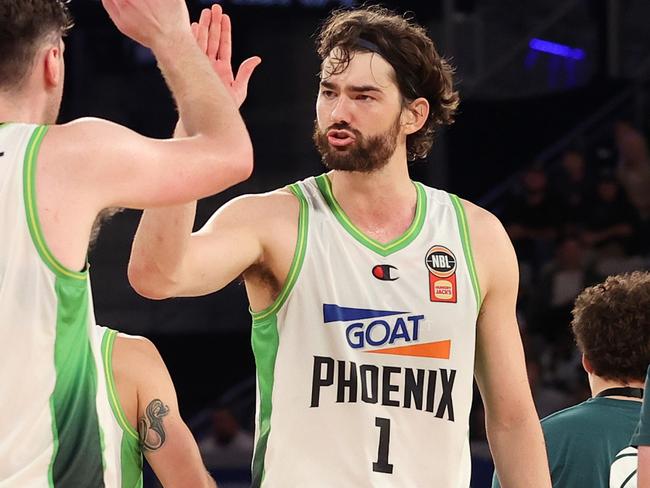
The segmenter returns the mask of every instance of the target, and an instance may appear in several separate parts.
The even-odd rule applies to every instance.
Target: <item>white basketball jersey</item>
[[[70,270],[59,263],[49,250],[41,231],[36,204],[35,174],[39,148],[48,127],[23,124],[1,124],[0,129],[0,451],[0,488],[69,488],[114,486],[104,481],[104,464],[113,462],[109,456],[102,458],[102,438],[97,408],[98,375],[89,331],[95,326],[88,273]]]
[[[105,486],[125,488],[143,488],[143,462],[138,433],[129,422],[121,404],[113,372],[112,359],[113,348],[118,332],[102,326],[95,326],[91,334],[91,338],[97,366],[99,379],[97,395],[98,399],[97,404],[102,432],[103,447],[106,459],[111,461],[106,463],[104,473]]]
[[[463,207],[458,197],[414,183],[418,195],[415,217],[407,232],[389,244],[381,244],[360,232],[337,204],[326,174],[290,186],[300,202],[299,232],[295,255],[286,283],[274,305],[253,315],[252,343],[256,360],[258,392],[256,446],[253,462],[253,487],[367,488],[424,487],[468,488],[471,475],[468,426],[472,398],[476,321],[481,297]]]

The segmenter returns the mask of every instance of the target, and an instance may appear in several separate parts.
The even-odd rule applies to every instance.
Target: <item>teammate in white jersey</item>
[[[450,67],[442,60],[422,28],[381,8],[372,7],[333,14],[323,27],[318,42],[322,63],[315,141],[330,172],[267,194],[242,196],[221,208],[198,233],[192,234],[195,204],[144,212],[132,251],[128,274],[135,289],[147,297],[195,296],[218,290],[243,273],[253,316],[253,346],[257,367],[258,391],[256,446],[253,463],[253,487],[469,487],[468,419],[474,373],[486,407],[488,437],[504,487],[550,487],[550,480],[542,436],[527,380],[515,313],[518,275],[514,251],[500,223],[491,214],[450,194],[410,181],[406,160],[426,156],[436,128],[450,122],[458,102]],[[209,29],[210,43],[231,42]]]
[[[103,400],[100,414],[111,421],[103,423],[103,440],[106,450],[120,460],[119,465],[109,466],[107,476],[111,485],[126,488],[142,488],[143,453],[163,487],[187,487],[206,488],[215,487],[214,481],[206,471],[196,442],[179,414],[176,394],[173,383],[162,358],[154,345],[145,338],[128,335],[97,325],[90,334],[99,374],[98,394]]]
[[[135,2],[104,0],[105,7],[118,28],[129,37],[152,49],[176,101],[190,137],[156,141],[104,120],[83,118],[64,125],[54,125],[59,110],[64,79],[63,36],[72,23],[64,0],[3,0],[0,4],[0,227],[0,486],[4,488],[71,487],[114,486],[107,475],[117,461],[103,442],[103,406],[97,394],[98,377],[90,335],[94,322],[86,259],[89,235],[98,213],[108,207],[141,207],[176,204],[212,194],[248,177],[252,166],[252,151],[248,135],[228,87],[217,77],[193,38],[185,0],[146,0]]]

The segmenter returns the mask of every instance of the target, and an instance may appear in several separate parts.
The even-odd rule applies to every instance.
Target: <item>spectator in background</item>
[[[615,125],[615,137],[619,158],[617,170],[617,176],[631,203],[637,210],[642,222],[643,236],[643,242],[649,243],[650,223],[650,157],[647,142],[641,133],[625,122],[620,122]]]
[[[527,314],[531,332],[539,335],[545,339],[547,343],[556,344],[560,342],[570,342],[569,324],[571,319],[571,310],[575,299],[584,288],[596,280],[588,265],[584,247],[578,236],[568,235],[561,240],[556,248],[554,259],[543,269],[539,284],[532,295],[531,303]]]
[[[592,397],[586,401],[551,415],[542,421],[554,488],[608,488],[610,464],[617,452],[627,446],[639,420],[643,383],[647,366],[650,362],[650,289],[650,273],[636,272],[628,275],[610,276],[605,282],[586,289],[577,298],[573,312],[572,329],[582,356],[582,364],[588,376]],[[492,487],[500,485],[495,476]]]
[[[545,417],[552,413],[569,406],[572,402],[572,398],[554,386],[546,384],[542,376],[542,368],[535,355],[527,354],[526,359],[527,372],[530,385],[539,418]]]
[[[582,152],[574,149],[569,149],[562,154],[560,167],[553,176],[552,183],[552,192],[562,209],[561,215],[564,222],[564,232],[575,232],[583,222],[587,201],[593,187],[593,181],[588,172],[585,158]]]
[[[252,434],[242,429],[240,423],[229,408],[217,408],[212,415],[212,429],[210,435],[199,443],[199,448],[205,464],[208,470],[231,469],[248,469],[252,458],[254,439]]]
[[[556,229],[559,216],[559,208],[549,195],[547,177],[543,169],[539,166],[531,166],[523,175],[522,181],[523,185],[522,193],[513,197],[507,205],[503,219],[508,233],[516,250],[520,261],[524,261],[536,267],[547,260],[552,255],[552,248],[556,234]]]
[[[630,203],[612,171],[603,170],[599,176],[594,197],[589,206],[589,211],[586,215],[583,239],[598,252],[599,257],[617,257],[629,255],[635,252],[635,239],[637,235],[638,215],[636,209]]]

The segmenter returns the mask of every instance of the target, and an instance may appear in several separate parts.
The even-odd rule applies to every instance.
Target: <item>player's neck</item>
[[[346,203],[358,207],[378,208],[376,206],[383,206],[387,208],[402,205],[414,204],[416,199],[416,193],[409,175],[405,156],[396,151],[392,158],[384,167],[379,170],[368,173],[363,172],[333,171],[329,173],[335,198],[342,204]]]
[[[612,388],[630,387],[631,388],[643,388],[645,384],[641,381],[635,381],[625,382],[605,379],[590,373],[589,379],[592,396],[594,397],[601,392],[607,389]],[[606,398],[640,401],[642,400],[636,398],[623,396],[609,396]]]
[[[404,233],[412,223],[416,211],[417,199],[417,191],[409,177],[405,156],[401,162],[392,161],[380,170],[370,173],[334,171],[329,174],[332,185],[334,196],[343,210],[355,225],[368,236],[382,243],[392,241]]]
[[[46,96],[31,95],[25,92],[4,91],[0,93],[0,122],[11,122],[34,123],[40,124],[45,123],[45,116]]]

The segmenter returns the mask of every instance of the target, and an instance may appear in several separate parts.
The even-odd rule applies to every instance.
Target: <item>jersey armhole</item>
[[[102,339],[102,345],[101,347],[104,370],[109,403],[114,416],[118,424],[125,433],[139,442],[139,436],[135,429],[130,424],[127,419],[126,415],[122,408],[113,374],[112,361],[113,346],[118,333],[114,330],[109,329],[105,333]]]
[[[302,189],[298,184],[294,183],[288,187],[293,194],[299,199],[299,215],[298,234],[292,262],[287,277],[278,297],[270,306],[263,310],[258,312],[254,312],[249,308],[253,320],[253,324],[260,322],[276,314],[280,308],[284,305],[296,282],[302,267],[306,253],[309,217],[308,203]]]
[[[47,132],[49,127],[45,125],[39,125],[35,129],[30,138],[26,148],[23,167],[23,197],[27,223],[32,241],[41,259],[50,270],[58,277],[78,281],[86,281],[88,273],[87,269],[81,272],[72,270],[61,264],[55,257],[47,245],[42,230],[38,214],[36,196],[36,165],[42,141]]]
[[[476,269],[473,255],[469,228],[464,207],[459,197],[453,194],[449,194],[452,203],[456,214],[463,250],[467,264],[471,282],[475,297],[477,306],[477,314],[479,313],[482,303],[482,298],[478,276]]]

